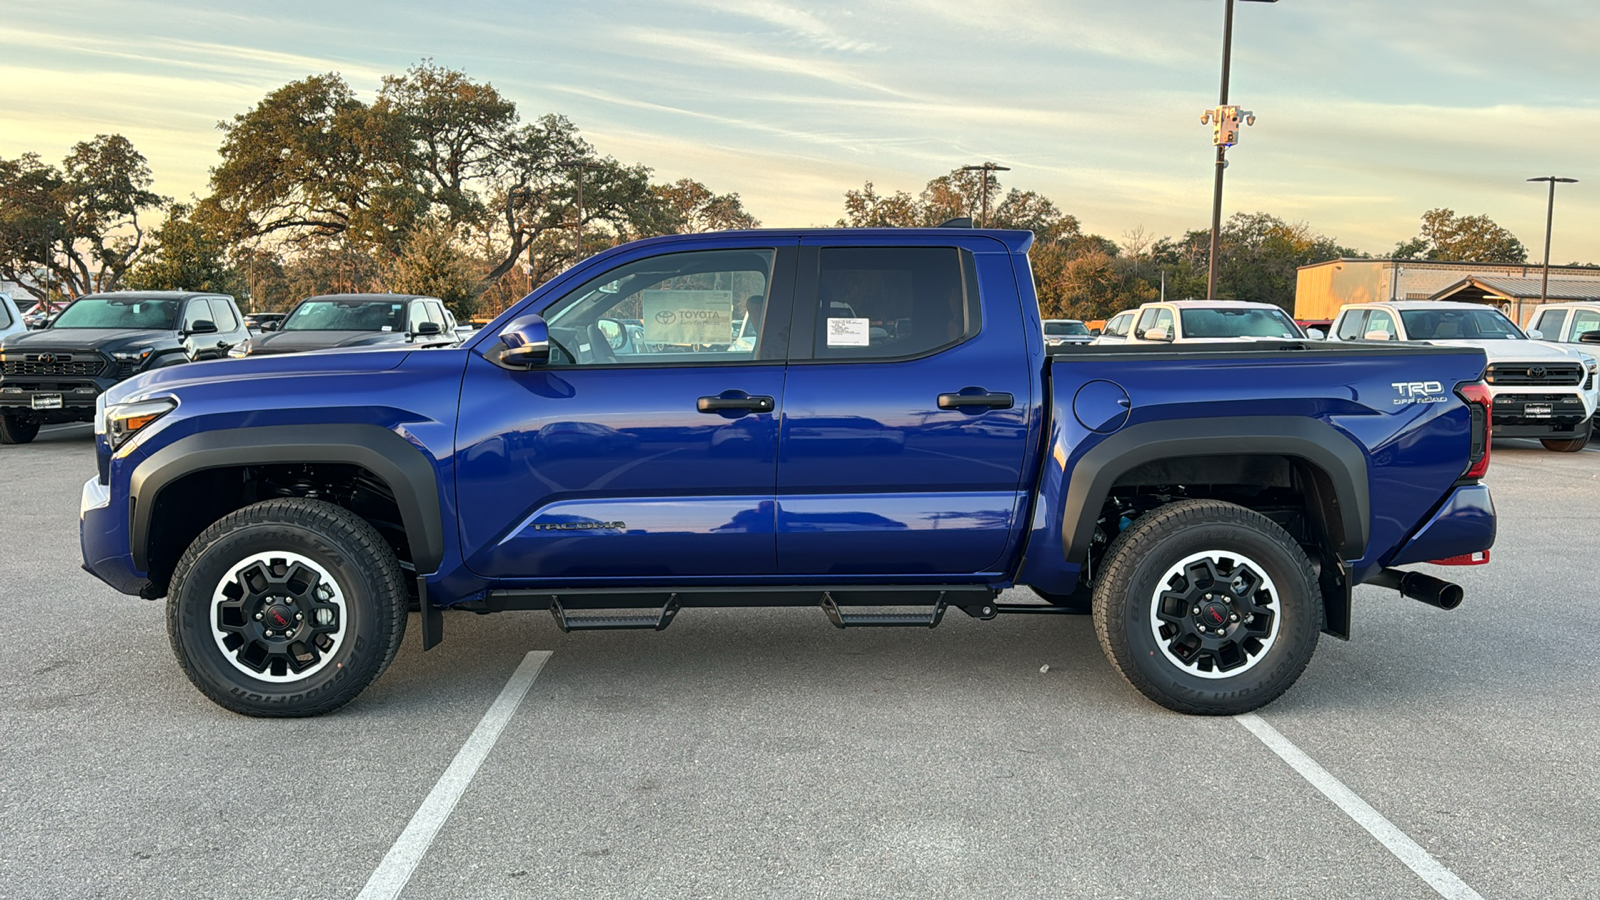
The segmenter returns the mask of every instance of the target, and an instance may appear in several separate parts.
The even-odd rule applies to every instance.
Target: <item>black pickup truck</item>
[[[31,442],[43,424],[92,421],[97,398],[113,385],[136,374],[191,361],[223,358],[249,336],[233,298],[223,294],[153,291],[88,294],[73,302],[46,328],[11,336],[0,342],[0,443],[17,444]]]

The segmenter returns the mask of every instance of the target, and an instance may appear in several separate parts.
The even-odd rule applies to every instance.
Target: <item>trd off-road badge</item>
[[[1391,384],[1397,395],[1393,401],[1393,405],[1427,404],[1445,402],[1448,398],[1440,381],[1423,381],[1421,382],[1396,382]]]
[[[529,526],[531,530],[539,531],[556,530],[627,530],[624,522],[616,522],[571,522],[549,523],[536,523]]]

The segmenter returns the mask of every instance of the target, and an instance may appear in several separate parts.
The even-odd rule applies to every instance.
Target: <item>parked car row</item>
[[[1490,362],[1484,379],[1493,398],[1492,425],[1496,436],[1537,438],[1549,451],[1576,452],[1589,444],[1600,402],[1600,303],[1553,304],[1541,310],[1526,333],[1497,308],[1480,304],[1436,301],[1396,301],[1345,305],[1325,332],[1317,328],[1303,329],[1275,304],[1195,300],[1150,303],[1113,315],[1092,342],[1098,345],[1305,339],[1345,342],[1414,341],[1482,349]],[[1410,386],[1425,392],[1426,385]]]
[[[301,302],[287,316],[257,315],[255,332],[231,296],[203,292],[129,291],[86,295],[65,306],[44,329],[26,330],[5,323],[22,317],[9,300],[0,305],[0,444],[29,443],[45,424],[92,421],[97,398],[115,384],[139,373],[194,361],[328,349],[434,348],[456,346],[461,340],[456,321],[438,298],[406,294],[342,294],[312,297]]]

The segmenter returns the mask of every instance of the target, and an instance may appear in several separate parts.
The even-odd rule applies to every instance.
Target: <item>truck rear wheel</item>
[[[167,606],[168,637],[184,671],[199,690],[219,705],[241,714],[262,717],[310,716],[332,711],[350,701],[383,672],[394,658],[404,633],[408,596],[399,564],[389,546],[370,524],[342,507],[315,500],[288,498],[262,502],[231,513],[205,530],[188,548],[172,575]]]
[[[1545,449],[1558,452],[1577,452],[1583,450],[1590,442],[1593,430],[1593,418],[1583,424],[1581,436],[1570,439],[1540,439]]]
[[[0,444],[23,444],[31,442],[37,435],[40,429],[39,421],[25,420],[18,416],[0,415]]]
[[[1207,715],[1237,714],[1259,708],[1284,693],[1305,669],[1315,650],[1323,618],[1321,598],[1307,555],[1281,527],[1260,513],[1224,501],[1193,500],[1168,504],[1138,519],[1106,550],[1094,588],[1093,621],[1102,648],[1125,681],[1152,700],[1178,712]]]

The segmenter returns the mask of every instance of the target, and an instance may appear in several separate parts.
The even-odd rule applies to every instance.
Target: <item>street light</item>
[[[1577,179],[1550,175],[1526,179],[1529,182],[1549,182],[1549,196],[1547,208],[1547,223],[1545,240],[1540,302],[1542,307],[1547,301],[1547,293],[1551,236],[1551,229],[1553,222],[1553,203],[1556,183],[1577,183]]]
[[[981,197],[981,208],[980,227],[987,228],[988,198],[988,189],[990,174],[997,171],[1011,171],[1009,167],[1001,166],[991,162],[986,162],[981,165],[970,165],[961,167],[961,171],[979,171],[983,172],[980,191]]]
[[[1218,107],[1202,116],[1202,124],[1215,117],[1214,142],[1216,146],[1215,177],[1209,261],[1207,299],[1214,299],[1216,295],[1224,170],[1227,164],[1225,156],[1226,149],[1237,141],[1239,117],[1243,116],[1248,124],[1254,124],[1254,114],[1228,106],[1232,26],[1235,0],[1226,0],[1220,96]],[[1245,0],[1245,2],[1277,2],[1277,0]]]
[[[576,255],[579,261],[583,259],[582,246],[583,208],[583,174],[586,169],[603,168],[602,164],[596,161],[581,159],[557,161],[556,166],[563,168],[577,168],[576,191],[577,221],[576,226]]]

